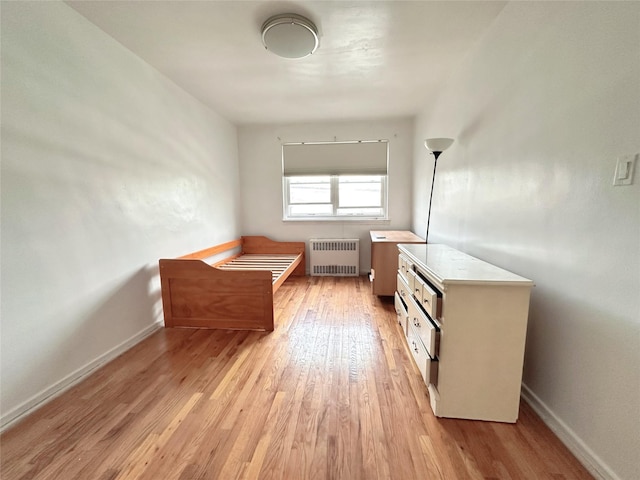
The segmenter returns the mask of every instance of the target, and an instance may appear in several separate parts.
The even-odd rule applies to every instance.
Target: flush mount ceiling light
[[[318,33],[315,24],[308,19],[302,16],[294,14],[281,14],[269,18],[262,26],[262,41],[266,49],[284,58],[303,58],[315,52],[319,45]]]

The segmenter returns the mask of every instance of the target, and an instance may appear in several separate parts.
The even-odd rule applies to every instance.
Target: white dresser
[[[506,422],[516,422],[518,414],[530,294],[534,282],[444,245],[432,244],[400,244],[395,305],[409,348],[427,386],[432,410],[436,416]]]

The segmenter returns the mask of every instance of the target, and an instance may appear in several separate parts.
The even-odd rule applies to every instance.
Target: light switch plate
[[[630,155],[626,155],[618,157],[614,176],[613,185],[616,186],[630,185],[633,183],[633,179],[637,154]]]

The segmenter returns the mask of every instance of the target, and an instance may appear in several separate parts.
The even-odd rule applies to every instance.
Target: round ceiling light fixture
[[[281,57],[288,58],[303,58],[315,52],[319,45],[318,31],[314,23],[302,16],[294,14],[281,14],[269,18],[262,26],[262,41],[266,49]]]

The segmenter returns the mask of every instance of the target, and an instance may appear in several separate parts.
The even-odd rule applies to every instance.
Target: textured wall
[[[571,447],[605,478],[640,479],[640,262],[640,176],[637,170],[633,186],[614,187],[612,183],[617,155],[640,153],[640,4],[636,2],[512,2],[505,9],[479,45],[442,90],[436,108],[425,110],[416,121],[415,153],[414,224],[417,233],[423,234],[426,217],[425,193],[430,187],[432,159],[417,148],[427,136],[453,136],[457,143],[439,159],[429,241],[445,243],[535,280],[530,314],[524,377],[530,396]]]
[[[161,317],[157,273],[157,258],[182,254],[238,236],[239,177],[236,128],[200,104],[63,3],[35,2],[2,2],[2,137],[1,200],[2,212],[1,399],[3,423],[27,409],[150,330]]]

